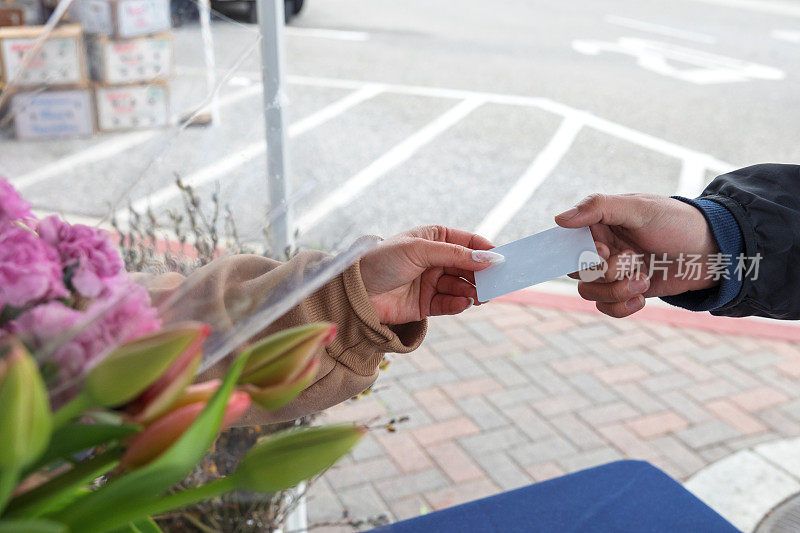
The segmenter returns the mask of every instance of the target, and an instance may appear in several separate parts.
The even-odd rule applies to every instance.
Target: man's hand
[[[457,314],[469,308],[476,300],[474,273],[504,259],[500,254],[484,251],[494,247],[487,239],[471,233],[439,226],[422,226],[400,234],[382,242],[362,258],[360,265],[363,282],[382,323],[390,325],[417,321],[429,316]]]
[[[704,217],[698,209],[676,199],[647,194],[604,195],[596,194],[586,198],[575,207],[555,217],[556,224],[566,228],[590,227],[598,252],[607,263],[604,277],[592,282],[579,281],[578,291],[583,298],[595,302],[599,311],[614,317],[625,317],[643,308],[647,297],[668,296],[712,287],[719,282],[706,279],[708,256],[720,252]],[[700,255],[703,267],[700,275],[684,279],[679,273],[681,253],[685,257],[691,255]],[[652,279],[648,278],[651,258],[661,262],[665,253],[669,262],[666,273],[654,268]],[[636,273],[634,256],[643,262]]]

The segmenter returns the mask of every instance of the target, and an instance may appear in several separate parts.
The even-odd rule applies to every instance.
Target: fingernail
[[[640,294],[646,291],[649,287],[649,283],[647,279],[637,278],[639,279],[634,279],[629,282],[629,291],[635,294]]]
[[[558,218],[564,220],[568,220],[572,218],[578,214],[579,213],[579,209],[578,207],[574,207],[556,216],[556,218]]]
[[[466,309],[473,307],[475,302],[473,298],[469,297],[468,296],[469,303],[468,307]]]
[[[501,254],[489,251],[483,250],[474,250],[471,255],[473,260],[480,263],[493,263],[491,264],[501,263],[505,261],[505,257]]]
[[[631,311],[635,311],[641,309],[644,305],[644,297],[640,295],[627,301],[626,304],[627,309]]]

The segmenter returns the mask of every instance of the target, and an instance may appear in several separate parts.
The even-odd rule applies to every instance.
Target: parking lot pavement
[[[287,33],[288,77],[284,105],[289,119],[290,167],[294,207],[302,244],[325,248],[362,233],[390,234],[422,223],[442,223],[483,232],[500,243],[552,226],[552,215],[591,192],[639,191],[694,195],[718,173],[754,162],[798,160],[796,64],[800,51],[786,22],[792,9],[770,4],[682,1],[663,6],[650,3],[615,1],[581,3],[582,9],[543,2],[511,1],[489,14],[482,3],[413,2],[401,9],[391,2],[338,0],[310,5]],[[133,132],[71,141],[21,143],[7,137],[0,141],[0,169],[41,208],[100,219],[112,211],[123,216],[128,203],[162,213],[176,204],[175,174],[195,185],[207,199],[219,184],[222,202],[232,205],[244,239],[258,239],[268,216],[256,27],[219,20],[214,23],[220,120],[210,127]],[[207,95],[198,28],[188,25],[176,31],[176,74],[170,86],[175,119],[203,102]]]
[[[682,482],[702,471],[688,486],[738,527],[749,531],[767,510],[800,487],[795,460],[775,463],[793,472],[794,477],[773,467],[735,469],[754,452],[773,460],[773,448],[780,447],[784,457],[796,455],[798,441],[764,445],[800,435],[800,369],[799,330],[783,324],[778,332],[764,330],[764,323],[693,315],[687,328],[683,310],[661,309],[645,318],[623,321],[611,319],[567,297],[548,297],[536,291],[524,304],[494,303],[476,308],[460,316],[432,318],[429,337],[416,353],[392,356],[371,394],[327,410],[322,421],[359,421],[373,428],[353,452],[310,486],[308,505],[310,522],[335,524],[320,531],[351,531],[350,523],[360,523],[359,530],[381,520],[400,520],[625,457],[649,461]],[[738,327],[739,335],[727,333],[729,326]],[[704,468],[731,456],[708,470]]]

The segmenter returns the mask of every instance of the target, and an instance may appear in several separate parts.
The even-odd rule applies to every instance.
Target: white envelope
[[[569,229],[555,227],[544,231],[498,247],[492,250],[505,256],[505,261],[475,273],[478,301],[483,302],[558,277],[599,264],[601,260],[597,253],[589,228]]]

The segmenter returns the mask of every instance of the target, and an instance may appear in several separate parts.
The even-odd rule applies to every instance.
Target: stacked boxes
[[[22,139],[38,139],[92,134],[94,119],[91,95],[88,85],[86,59],[80,25],[68,24],[55,29],[42,43],[38,51],[23,69],[23,59],[44,32],[44,26],[17,26],[0,28],[0,75],[5,83],[15,80],[15,93],[11,98],[11,109],[14,116],[17,136]]]
[[[87,45],[91,76],[95,83],[94,87],[98,126],[101,131],[114,131],[167,125],[169,121],[169,106],[168,81],[173,69],[173,47],[169,0],[75,0],[70,15],[82,23],[87,34]]]
[[[17,136],[21,139],[39,139],[90,135],[96,130],[113,131],[166,126],[169,122],[169,101],[168,82],[173,69],[173,38],[171,32],[170,0],[74,0],[69,9],[69,18],[73,23],[59,26],[41,41],[45,26],[30,26],[31,22],[42,23],[42,0],[2,0],[0,11],[0,87],[14,79],[9,107],[15,122]],[[29,60],[29,51],[36,47],[35,55]]]

